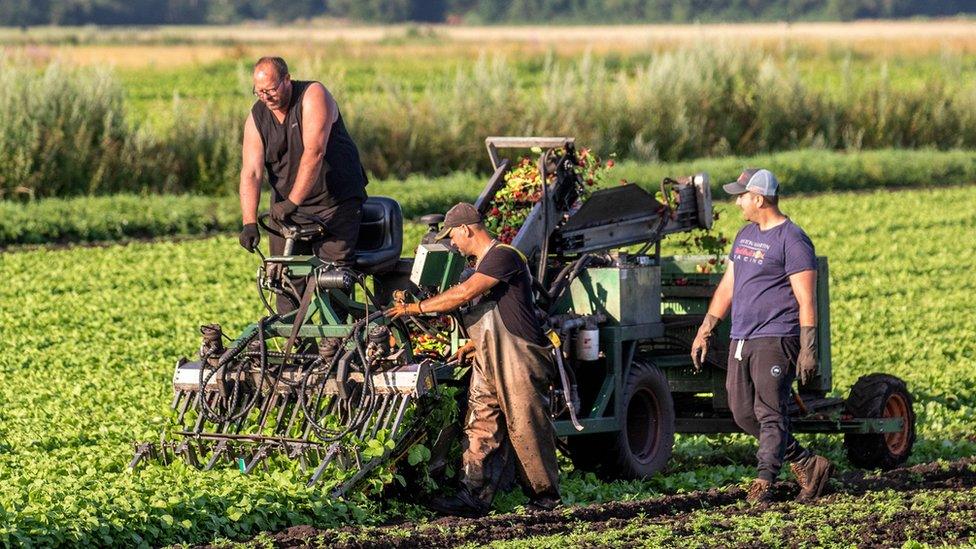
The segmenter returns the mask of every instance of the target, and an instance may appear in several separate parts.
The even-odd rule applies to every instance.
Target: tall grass
[[[851,74],[850,64],[837,64],[840,86],[827,90],[772,53],[730,45],[689,47],[656,53],[641,65],[619,68],[592,54],[569,62],[548,57],[535,74],[527,76],[502,58],[484,55],[471,66],[460,67],[452,80],[435,79],[418,89],[402,86],[392,75],[363,90],[360,76],[332,68],[327,58],[301,61],[293,71],[298,76],[321,79],[336,93],[346,121],[361,150],[367,170],[379,178],[487,169],[483,140],[487,135],[571,135],[604,155],[615,151],[621,159],[671,162],[708,156],[753,155],[793,149],[858,150],[885,148],[976,148],[976,82],[959,78],[959,60],[947,56],[920,85],[892,84],[883,66],[875,77]],[[109,71],[72,68],[55,62],[40,71],[10,58],[0,60],[0,196],[59,196],[121,192],[222,193],[236,189],[240,158],[240,134],[248,102],[237,97],[225,104],[187,105],[174,98],[168,115],[144,120],[127,113],[124,91]],[[248,80],[243,64],[237,77]]]
[[[218,108],[211,109],[203,117],[174,99],[168,123],[154,124],[127,116],[124,90],[110,71],[102,69],[81,69],[54,62],[39,71],[15,59],[0,58],[0,162],[0,197],[42,197],[123,192],[224,192],[239,170],[240,121],[238,115]]]

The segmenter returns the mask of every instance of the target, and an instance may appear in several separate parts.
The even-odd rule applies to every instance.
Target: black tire
[[[866,418],[899,417],[904,418],[904,427],[900,433],[854,434],[845,434],[845,443],[848,459],[857,467],[869,469],[879,468],[887,470],[902,465],[907,461],[916,438],[915,427],[916,417],[913,408],[912,398],[904,381],[891,375],[875,373],[860,378],[852,388],[846,404],[846,412],[854,417]]]
[[[624,408],[626,415],[622,431],[617,432],[570,436],[567,440],[572,460],[577,468],[594,472],[606,479],[644,479],[663,469],[671,456],[674,442],[675,418],[673,402],[667,379],[659,368],[645,362],[633,361],[623,387]]]

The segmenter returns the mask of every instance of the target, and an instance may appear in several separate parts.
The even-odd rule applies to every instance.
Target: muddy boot
[[[795,501],[802,502],[810,502],[821,495],[835,467],[828,459],[818,455],[812,456],[790,464],[791,470],[795,476],[801,489]]]
[[[443,496],[435,497],[425,505],[429,509],[441,515],[453,516],[471,518],[477,518],[487,515],[490,507],[480,500],[474,497],[466,489],[460,489],[456,495],[452,496]]]
[[[772,483],[767,480],[756,478],[758,479],[753,480],[747,492],[746,499],[749,503],[756,504],[767,503],[772,502]]]

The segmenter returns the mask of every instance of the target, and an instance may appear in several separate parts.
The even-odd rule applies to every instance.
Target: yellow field
[[[107,63],[124,68],[165,67],[204,63],[231,58],[251,58],[270,49],[283,55],[303,57],[328,55],[328,45],[341,45],[344,57],[363,58],[374,56],[422,57],[427,55],[473,57],[487,50],[504,54],[531,54],[548,51],[567,56],[589,50],[596,54],[658,51],[700,42],[747,44],[770,50],[799,46],[815,51],[839,48],[880,57],[976,52],[976,21],[946,20],[942,21],[868,21],[848,23],[798,23],[602,26],[517,26],[479,27],[435,25],[351,26],[335,21],[286,26],[191,26],[147,28],[39,28],[27,30],[0,28],[0,50],[43,62],[56,58],[83,64]]]

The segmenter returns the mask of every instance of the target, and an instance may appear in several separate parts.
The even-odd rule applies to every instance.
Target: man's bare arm
[[[264,145],[252,116],[249,114],[245,123],[242,152],[242,167],[240,178],[239,190],[242,221],[245,225],[256,222],[258,205],[260,201],[261,188],[264,166]]]
[[[719,319],[723,319],[731,306],[734,283],[734,264],[730,260],[727,264],[727,269],[713,295],[708,307],[707,314],[714,316]]]
[[[303,95],[302,108],[303,120],[302,137],[304,149],[300,162],[294,185],[287,199],[298,206],[309,194],[320,174],[331,129],[334,105],[324,87],[318,83],[312,83]]]
[[[816,286],[817,274],[815,270],[807,270],[790,275],[789,279],[794,294],[797,300],[799,307],[799,322],[801,327],[806,326],[816,326]]]
[[[421,302],[420,306],[423,313],[439,313],[451,311],[483,294],[497,284],[499,280],[481,273],[476,272],[464,282],[442,293]]]

